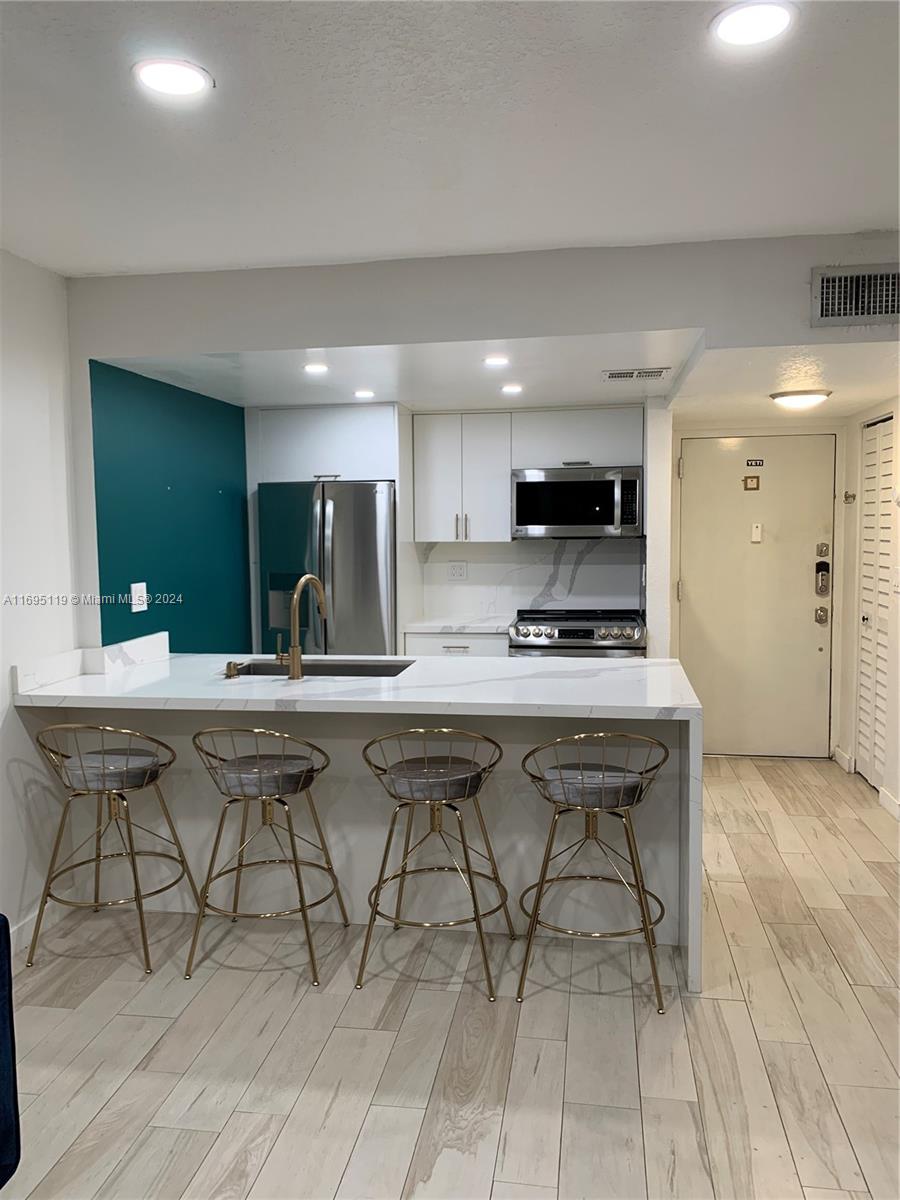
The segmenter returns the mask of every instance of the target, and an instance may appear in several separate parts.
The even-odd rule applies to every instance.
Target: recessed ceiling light
[[[486,355],[483,361],[485,367],[492,368],[501,368],[509,365],[509,359],[506,355],[498,353]]]
[[[793,19],[793,11],[789,6],[779,3],[751,3],[736,4],[721,12],[711,24],[717,37],[727,45],[744,46],[759,44],[774,39],[786,31]]]
[[[314,375],[323,375],[327,373],[329,369],[327,364],[322,362],[311,362],[304,365],[304,370],[307,374]]]
[[[369,389],[359,389],[354,392],[355,399],[373,399],[375,395],[374,391]]]
[[[133,69],[137,78],[142,85],[155,92],[176,97],[184,97],[196,95],[215,86],[213,78],[207,71],[200,67],[185,61],[161,59],[139,61]]]
[[[825,402],[832,392],[820,389],[807,391],[789,391],[770,394],[774,402],[781,407],[789,410],[798,411],[813,408]]]
[[[516,383],[507,383],[502,386],[502,393],[509,395],[519,395],[523,390],[523,385]]]

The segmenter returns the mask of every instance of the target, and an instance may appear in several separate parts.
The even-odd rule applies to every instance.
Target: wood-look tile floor
[[[471,1200],[680,1197],[690,1200],[897,1200],[898,1184],[898,838],[900,830],[866,785],[827,761],[710,759],[706,761],[704,994],[687,996],[680,964],[667,947],[660,952],[667,1013],[655,1012],[644,946],[547,938],[540,942],[525,1005],[513,1000],[522,942],[492,936],[499,1000],[487,1003],[473,933],[379,930],[366,988],[353,990],[362,929],[317,924],[321,987],[310,989],[299,923],[205,920],[201,964],[189,982],[182,979],[190,916],[152,915],[154,975],[144,976],[136,950],[132,912],[69,916],[45,935],[35,967],[16,974],[17,1024],[24,1160],[5,1197],[300,1200],[438,1197]]]

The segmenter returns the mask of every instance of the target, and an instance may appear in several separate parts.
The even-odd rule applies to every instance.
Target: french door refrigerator
[[[290,598],[298,578],[309,572],[319,577],[325,587],[327,616],[322,621],[311,589],[305,589],[300,614],[302,652],[315,654],[370,655],[396,654],[395,575],[395,484],[391,481],[331,482],[261,483],[258,488],[258,521],[260,577],[260,647],[263,653],[275,652],[280,634],[283,651],[289,646]]]

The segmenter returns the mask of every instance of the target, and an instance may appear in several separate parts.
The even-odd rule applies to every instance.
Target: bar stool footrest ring
[[[448,928],[476,922],[474,913],[454,920],[425,922],[398,918],[377,908],[374,913],[393,925],[414,928]],[[416,875],[436,873],[448,873],[459,874],[455,866],[449,865],[436,865],[424,867],[409,868],[404,872],[398,871],[384,877],[381,883],[382,895],[388,884]],[[498,904],[492,908],[479,911],[482,921],[502,909],[508,898],[508,892],[503,884],[486,872],[473,871],[473,875],[488,882],[496,889],[500,899]],[[368,902],[371,911],[378,884],[370,890]]]
[[[51,887],[48,891],[47,898],[66,906],[75,908],[82,907],[94,909],[135,903],[135,895],[115,899],[78,901],[59,896],[52,891],[52,884],[59,878],[80,868],[115,859],[130,860],[130,854],[124,850],[112,853],[106,853],[69,864],[55,871],[50,878]],[[135,858],[150,858],[165,859],[175,863],[179,868],[179,872],[173,879],[162,886],[149,891],[141,891],[142,901],[158,895],[176,886],[185,876],[185,863],[174,854],[159,851],[135,850]]]
[[[260,919],[293,916],[301,913],[303,909],[299,906],[290,909],[270,912],[236,912],[230,908],[222,908],[213,904],[207,896],[205,911],[228,917],[252,919],[256,917]],[[245,861],[240,867],[237,865],[220,870],[210,880],[210,887],[218,880],[233,874],[239,870],[244,871],[257,867],[268,867],[274,865],[281,865],[289,867],[293,873],[294,865],[293,859],[281,858]],[[305,907],[308,910],[323,904],[336,894],[337,884],[331,871],[324,864],[299,858],[299,867],[321,871],[328,875],[332,882],[330,890],[316,900],[307,900]]]
[[[540,914],[537,919],[537,925],[541,928],[571,936],[596,939],[605,938],[617,938],[634,935],[643,935],[644,931],[640,924],[637,928],[614,931],[586,931],[563,927],[541,919]],[[628,883],[618,877],[592,874],[566,874],[547,880],[544,887],[544,896],[555,884],[577,881],[590,881],[608,883],[624,887],[629,891],[636,905],[637,901],[632,890],[637,891],[636,885]],[[658,909],[657,915],[650,920],[650,926],[654,927],[660,923],[665,915],[665,906],[658,896],[645,887],[644,893],[648,900],[653,902]],[[537,889],[539,883],[534,883],[522,892],[519,901],[520,908],[527,918],[531,920],[533,912],[526,904],[526,897]]]

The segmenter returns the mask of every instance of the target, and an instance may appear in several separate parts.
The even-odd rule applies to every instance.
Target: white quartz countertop
[[[225,663],[242,655],[210,654],[177,654],[129,664],[126,657],[107,647],[105,668],[66,677],[51,672],[49,659],[36,671],[19,670],[14,702],[20,706],[136,710],[372,712],[591,717],[685,720],[700,714],[701,707],[679,662],[671,659],[613,659],[454,657],[441,656],[400,659],[412,664],[398,676],[385,678],[309,676],[298,682],[280,676],[224,678]],[[310,656],[304,662],[323,661]]]
[[[500,634],[507,636],[511,621],[516,617],[514,612],[505,616],[491,615],[485,616],[429,618],[405,624],[405,632],[409,634],[457,634],[462,635],[473,634]]]

